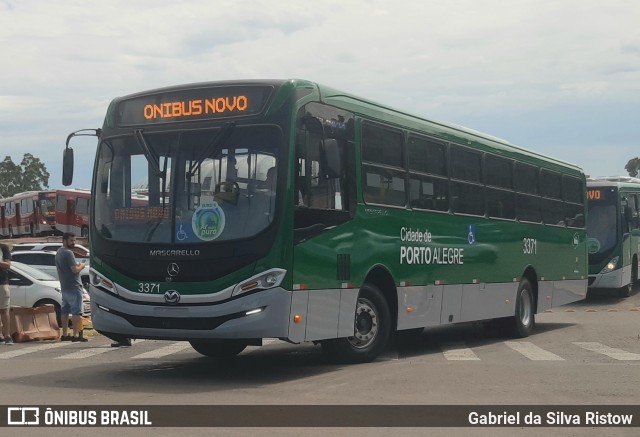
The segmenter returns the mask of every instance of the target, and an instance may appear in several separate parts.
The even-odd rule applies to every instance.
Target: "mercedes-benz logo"
[[[179,303],[181,295],[175,290],[168,290],[164,295],[165,302],[169,304],[175,304]]]
[[[180,270],[179,265],[176,263],[170,263],[167,268],[167,272],[169,276],[174,277],[178,275]]]

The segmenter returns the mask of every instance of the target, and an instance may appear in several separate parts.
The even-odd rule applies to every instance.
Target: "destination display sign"
[[[604,197],[602,190],[598,189],[588,189],[587,192],[587,199],[590,201],[597,201],[603,199]]]
[[[118,126],[125,126],[145,125],[181,121],[195,121],[257,114],[263,110],[273,87],[269,86],[228,86],[179,90],[136,97],[119,102],[118,111]]]

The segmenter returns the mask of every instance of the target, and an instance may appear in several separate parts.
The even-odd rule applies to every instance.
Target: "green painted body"
[[[598,286],[598,282],[594,283],[594,279],[604,273],[614,273],[624,271],[624,278],[619,286],[624,287],[629,283],[630,268],[635,258],[636,264],[640,253],[640,222],[638,213],[640,201],[640,181],[624,181],[630,178],[620,178],[623,180],[590,180],[587,184],[587,200],[590,210],[588,225],[588,229],[595,226],[596,214],[590,209],[597,207],[603,200],[605,191],[611,194],[607,201],[611,206],[613,211],[599,227],[609,230],[611,237],[611,243],[607,244],[608,249],[599,253],[595,252],[599,246],[596,236],[588,236],[590,286],[608,288],[612,287],[608,282]],[[613,269],[609,270],[604,268],[616,257],[618,261]],[[594,229],[593,233],[598,233]]]
[[[583,230],[555,228],[531,224],[511,223],[489,219],[390,209],[360,204],[355,220],[295,247],[294,274],[294,283],[305,284],[311,289],[325,289],[340,288],[345,281],[337,279],[337,254],[350,254],[352,276],[349,282],[358,287],[362,285],[371,269],[379,264],[390,272],[397,286],[403,281],[416,285],[490,283],[501,283],[519,281],[528,266],[534,267],[539,279],[559,281],[567,279],[584,279],[586,275],[586,259],[585,234]],[[401,227],[428,231],[432,236],[432,243],[401,241]],[[423,253],[419,260],[412,263],[401,262],[401,248],[403,247],[431,248],[431,256]],[[441,256],[436,260],[435,252],[445,250],[454,249],[463,253],[463,259]],[[524,238],[537,240],[536,254],[524,254]],[[471,223],[477,225],[476,244],[468,244],[468,228]],[[575,234],[580,242],[576,245],[572,244]]]
[[[396,287],[462,284],[513,284],[513,294],[527,270],[533,281],[581,281],[587,278],[587,241],[585,228],[456,214],[450,210],[441,212],[410,209],[410,205],[395,207],[366,203],[363,195],[362,154],[362,122],[380,123],[403,132],[417,134],[482,152],[537,166],[578,180],[584,189],[585,177],[578,167],[513,146],[504,141],[457,126],[434,122],[391,109],[308,81],[293,80],[274,85],[274,93],[260,117],[236,118],[237,123],[277,124],[283,132],[283,161],[278,171],[276,210],[275,221],[264,233],[273,232],[274,237],[264,256],[212,280],[172,282],[161,280],[142,281],[123,274],[107,263],[101,245],[94,243],[101,238],[95,225],[91,229],[91,265],[97,272],[131,292],[145,294],[138,290],[142,282],[158,285],[154,293],[161,294],[176,289],[183,297],[219,293],[255,275],[273,268],[283,269],[287,272],[280,286],[285,291],[304,289],[315,290],[357,289],[370,280],[372,271],[386,271]],[[354,121],[353,172],[351,179],[355,192],[350,218],[302,240],[295,240],[294,225],[296,212],[294,183],[296,164],[296,126],[299,110],[312,102],[317,102],[352,113]],[[111,104],[102,135],[130,134],[131,128],[119,129],[115,126],[118,99]],[[163,270],[168,262],[188,262],[190,258],[178,255],[157,259],[158,270]],[[160,126],[150,126],[149,131],[181,129],[179,122]],[[398,299],[397,290],[383,290],[388,299]],[[220,120],[197,124],[201,127],[220,126]],[[162,249],[189,249],[186,245],[172,246],[164,244]],[[206,247],[218,247],[219,243],[212,241]],[[389,302],[390,308],[398,308],[398,302]],[[123,242],[122,253],[128,251]],[[375,284],[381,288],[389,284]],[[150,257],[149,264],[156,261]]]
[[[339,288],[345,282],[336,278],[337,254],[350,254],[352,278],[348,281],[358,288],[364,283],[369,272],[376,266],[382,266],[391,273],[395,283],[408,282],[412,285],[432,285],[437,281],[446,284],[497,283],[519,281],[527,267],[533,267],[539,279],[559,281],[567,279],[585,279],[587,274],[586,235],[584,228],[573,228],[452,214],[448,212],[432,212],[365,204],[362,195],[362,187],[358,183],[358,208],[354,220],[326,233],[295,246],[294,272],[293,283],[306,285],[311,289]],[[584,182],[584,176],[579,168],[513,146],[501,140],[463,128],[430,121],[384,107],[331,89],[321,88],[322,101],[329,105],[353,111],[357,118],[356,126],[361,126],[362,118],[386,123],[443,140],[531,163],[580,178]],[[400,263],[401,246],[462,249],[464,253],[464,265],[437,263],[408,265]],[[401,227],[432,233],[432,243],[401,242]],[[356,129],[356,181],[362,181],[361,164],[360,131]],[[524,239],[537,239],[536,254],[524,254]],[[477,225],[476,245],[468,244],[468,225]],[[310,94],[304,102],[319,98]]]

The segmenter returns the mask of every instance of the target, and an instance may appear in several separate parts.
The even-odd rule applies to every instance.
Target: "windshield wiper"
[[[138,129],[134,129],[134,135],[138,144],[141,148],[147,160],[152,167],[152,168],[156,173],[156,175],[160,177],[164,177],[163,173],[159,167],[159,157],[155,152],[148,144],[145,139],[143,135],[142,130]]]
[[[156,152],[146,141],[141,129],[134,129],[134,135],[138,144],[142,150],[144,155],[156,176],[160,177],[162,181],[162,190],[161,194],[162,202],[162,209],[164,213],[166,206],[166,194],[167,158],[165,158],[163,171],[160,168],[160,159]],[[150,241],[159,225],[163,222],[163,213],[156,221],[153,227],[148,231],[146,241]]]
[[[162,191],[161,196],[163,209],[165,206],[166,192],[167,160],[165,157],[163,170],[160,169],[160,158],[155,151],[146,141],[141,129],[134,130],[134,135],[138,144],[141,148],[145,157],[155,173],[155,175],[162,179]]]
[[[214,156],[221,147],[220,147],[231,135],[235,127],[235,122],[227,122],[223,126],[216,135],[201,151],[197,159],[191,162],[186,177],[189,181],[198,170],[205,159],[209,156]]]

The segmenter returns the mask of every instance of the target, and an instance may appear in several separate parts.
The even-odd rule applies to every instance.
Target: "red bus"
[[[61,232],[72,232],[81,237],[88,237],[89,233],[89,216],[90,194],[90,190],[70,189],[62,189],[56,191],[55,209],[56,223],[56,229]]]
[[[9,238],[26,235],[33,236],[53,233],[55,229],[55,217],[54,208],[55,192],[51,191],[28,191],[30,192],[19,193],[7,198],[0,199],[0,236]]]

